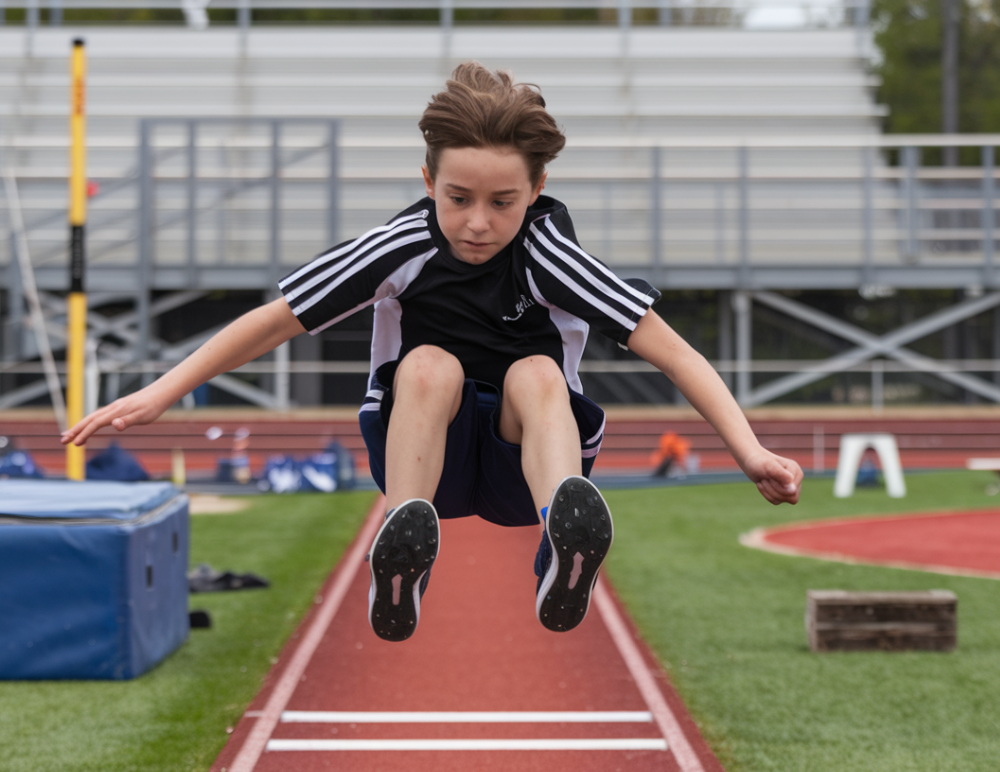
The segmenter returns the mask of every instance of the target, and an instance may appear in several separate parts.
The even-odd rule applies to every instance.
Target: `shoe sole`
[[[396,642],[408,639],[415,631],[420,615],[420,581],[433,564],[438,554],[440,538],[439,520],[433,506],[424,500],[415,499],[402,503],[381,526],[371,548],[369,564],[371,579],[369,602],[369,622],[376,635],[384,640]]]
[[[538,591],[536,602],[536,615],[543,627],[556,632],[564,632],[574,629],[582,622],[588,612],[594,584],[613,541],[613,525],[609,508],[599,490],[585,478],[575,476],[564,479],[553,494],[547,514],[545,527],[552,549],[552,559]]]

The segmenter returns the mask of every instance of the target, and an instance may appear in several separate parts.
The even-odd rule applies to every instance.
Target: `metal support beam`
[[[750,240],[749,231],[750,227],[749,216],[749,169],[748,150],[747,146],[741,146],[738,150],[739,178],[739,263],[740,287],[746,290],[750,285]]]
[[[750,293],[745,290],[736,290],[732,296],[732,304],[736,319],[736,356],[738,369],[736,376],[736,398],[740,405],[747,406],[750,400],[752,383],[750,365],[752,358],[752,305]]]
[[[864,283],[868,285],[874,284],[874,274],[873,255],[874,251],[873,232],[873,150],[869,146],[861,149],[863,166],[863,238],[862,251]]]
[[[4,361],[17,361],[23,356],[24,327],[24,293],[21,284],[18,261],[12,260],[9,267],[7,295],[8,305],[7,318],[5,326],[4,355]],[[10,241],[10,255],[16,254],[17,247],[15,235],[12,231]]]
[[[632,11],[631,0],[618,0],[617,17],[619,30],[624,34],[629,32],[632,26]]]
[[[188,286],[195,286],[197,274],[197,135],[198,123],[191,119],[188,123],[188,140],[187,215],[187,276]]]
[[[280,409],[275,397],[268,392],[251,385],[240,379],[230,375],[224,374],[212,378],[209,382],[214,386],[261,407],[274,410]]]
[[[663,244],[662,239],[662,206],[661,147],[654,145],[651,149],[651,187],[650,218],[653,275],[662,280]]]
[[[733,357],[733,297],[731,292],[727,290],[720,290],[718,294],[717,306],[718,312],[717,330],[718,334],[718,356],[721,361],[726,362],[731,361]],[[731,392],[733,388],[733,373],[726,371],[720,375]]]
[[[984,275],[984,286],[988,288],[995,288],[997,283],[995,269],[995,250],[994,231],[996,223],[996,217],[994,209],[995,187],[994,173],[995,161],[994,146],[986,145],[981,150],[983,172],[982,191],[983,199],[982,216]]]
[[[153,262],[154,193],[153,186],[154,159],[151,144],[151,123],[148,118],[140,122],[139,175],[140,198],[139,225],[139,257],[137,275],[136,306],[138,333],[135,352],[135,361],[145,361],[149,359],[150,327],[150,291]],[[142,381],[144,386],[153,381],[150,376],[143,374]]]
[[[658,0],[658,21],[661,26],[668,26],[672,25],[672,14],[673,0]]]
[[[927,371],[942,379],[994,401],[1000,402],[1000,389],[978,377],[948,370],[931,359],[902,347],[906,344],[966,319],[1000,306],[1000,293],[994,293],[966,301],[909,324],[883,336],[877,336],[784,296],[768,292],[755,292],[752,299],[859,345],[855,348],[814,364],[800,372],[777,379],[755,390],[739,403],[745,407],[760,405],[828,376],[832,372],[841,371],[879,355],[889,357],[914,368]]]
[[[919,160],[920,148],[911,146],[901,148],[906,174],[904,181],[904,188],[906,220],[906,239],[903,253],[904,259],[910,262],[915,262],[919,259],[921,250],[918,235],[920,224],[918,219],[919,215],[917,207],[917,168]]]
[[[327,214],[328,243],[331,247],[340,243],[340,155],[339,151],[340,139],[340,125],[338,121],[331,121],[328,128],[329,166]]]
[[[280,251],[280,237],[281,221],[280,214],[281,200],[280,196],[281,150],[281,121],[276,119],[271,122],[271,148],[270,193],[270,265],[272,277],[272,281],[276,284],[280,277],[281,256]]]

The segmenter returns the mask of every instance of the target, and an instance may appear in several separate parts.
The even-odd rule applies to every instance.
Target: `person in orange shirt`
[[[671,430],[661,435],[658,450],[651,455],[651,462],[656,465],[653,477],[666,477],[673,463],[683,466],[686,462],[691,445],[690,441],[678,435]]]

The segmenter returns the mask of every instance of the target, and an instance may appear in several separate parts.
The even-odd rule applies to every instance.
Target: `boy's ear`
[[[434,185],[426,166],[422,166],[421,169],[425,183],[426,192],[428,197],[434,200]]]
[[[544,171],[537,185],[533,190],[529,206],[534,204],[540,194],[545,187],[545,183],[547,178],[547,171]]]

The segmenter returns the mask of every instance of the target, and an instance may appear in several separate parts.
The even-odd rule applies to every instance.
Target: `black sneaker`
[[[536,615],[543,626],[553,631],[562,632],[573,629],[583,621],[589,608],[593,588],[599,570],[613,542],[613,527],[610,511],[599,490],[586,478],[570,475],[558,485],[551,498],[546,517],[545,531],[536,564],[536,573],[540,576],[536,601]]]
[[[388,513],[374,540],[369,556],[371,583],[369,597],[369,622],[375,634],[386,641],[404,641],[413,634],[419,621],[421,597],[426,588],[430,570],[438,554],[440,537],[439,520],[433,505],[423,499],[411,499]]]

